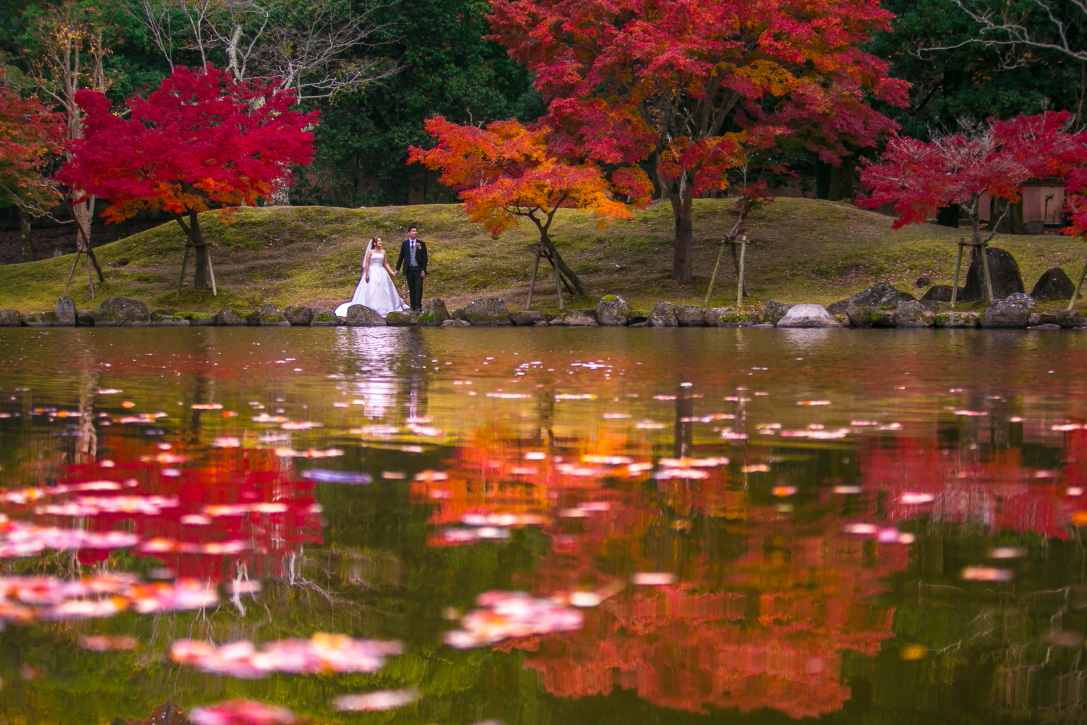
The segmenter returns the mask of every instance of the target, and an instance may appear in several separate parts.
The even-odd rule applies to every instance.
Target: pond
[[[0,329],[0,722],[164,722],[179,709],[193,722],[594,723],[779,723],[809,717],[837,723],[1080,721],[1085,716],[1087,607],[1087,333],[962,330],[225,328],[139,329]]]

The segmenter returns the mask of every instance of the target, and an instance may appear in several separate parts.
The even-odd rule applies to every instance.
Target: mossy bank
[[[241,209],[232,224],[220,224],[212,214],[204,221],[212,248],[219,295],[191,290],[191,273],[180,296],[176,291],[185,237],[174,222],[95,249],[107,277],[91,301],[82,261],[68,293],[79,308],[91,308],[104,298],[122,296],[144,301],[150,308],[213,312],[228,306],[253,310],[266,300],[282,308],[293,305],[329,307],[349,298],[358,277],[362,251],[368,238],[378,234],[394,247],[410,223],[418,224],[432,256],[423,298],[442,298],[453,308],[487,297],[499,297],[513,308],[525,305],[536,237],[526,224],[496,240],[467,221],[458,204],[354,209],[315,207],[274,207]],[[750,218],[746,259],[748,304],[759,305],[770,299],[827,304],[882,280],[913,292],[915,279],[927,276],[934,283],[950,283],[960,231],[927,224],[891,231],[891,218],[843,203],[781,198]],[[681,304],[702,304],[723,232],[731,226],[732,200],[697,200],[695,206],[694,284],[678,286],[672,279],[672,218],[669,205],[658,203],[629,220],[613,223],[601,232],[590,214],[564,210],[554,224],[560,251],[587,284],[591,296],[565,300],[570,307],[591,307],[604,294],[622,295],[633,309],[647,312],[658,299]],[[63,290],[73,259],[67,256],[30,263],[0,266],[0,308],[51,312]],[[1000,236],[992,243],[1014,254],[1028,289],[1046,268],[1061,267],[1073,278],[1078,275],[1084,252],[1081,240],[1057,236]],[[735,277],[727,252],[709,305],[720,306],[735,302]],[[542,266],[532,307],[553,312],[557,310],[553,276]]]

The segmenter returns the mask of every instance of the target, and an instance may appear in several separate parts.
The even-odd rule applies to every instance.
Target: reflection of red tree
[[[306,542],[321,542],[320,512],[312,495],[313,482],[293,478],[291,462],[265,449],[209,449],[191,460],[174,463],[167,458],[156,459],[160,451],[145,449],[143,455],[119,455],[113,467],[103,468],[98,463],[70,466],[60,484],[96,480],[132,481],[136,486],[98,495],[177,497],[178,505],[153,516],[129,514],[101,513],[87,520],[88,530],[126,529],[135,532],[143,542],[159,539],[180,544],[175,549],[153,555],[179,576],[216,580],[232,578],[243,571],[253,577],[284,577],[286,560]],[[261,512],[248,511],[226,516],[207,516],[206,506],[245,506],[273,503],[284,510]],[[187,545],[210,545],[239,541],[245,548],[240,553],[222,554],[183,551]],[[79,558],[87,564],[104,558],[108,551],[82,551]],[[184,451],[174,448],[166,456],[181,455]],[[170,469],[176,469],[180,475],[163,475]]]
[[[882,506],[891,522],[929,517],[936,521],[981,525],[996,531],[1007,530],[1036,533],[1048,537],[1067,538],[1073,513],[1081,506],[1066,494],[1068,485],[1083,485],[1082,465],[1071,464],[1061,472],[1053,471],[1038,478],[1036,469],[1023,464],[1020,448],[1013,448],[966,461],[960,451],[941,446],[934,438],[899,435],[892,442],[860,447],[859,452],[864,489],[874,508],[875,494],[883,494]],[[1087,435],[1077,432],[1066,437],[1066,454],[1072,461],[1087,445]],[[919,503],[916,494],[926,494],[932,500]]]
[[[673,478],[646,485],[649,472],[601,462],[603,456],[627,451],[624,439],[604,443],[605,454],[579,449],[536,463],[534,474],[526,474],[525,444],[504,440],[493,432],[457,453],[446,480],[416,481],[413,495],[438,504],[430,522],[439,526],[458,521],[466,513],[529,511],[543,514],[552,546],[537,570],[525,575],[526,585],[537,593],[557,595],[577,591],[618,592],[587,613],[585,626],[578,632],[509,641],[500,646],[527,650],[527,665],[538,671],[549,693],[572,697],[606,694],[617,688],[632,689],[649,702],[666,707],[700,712],[710,707],[750,710],[770,707],[798,718],[838,711],[850,694],[840,675],[844,650],[872,655],[891,634],[893,610],[875,605],[872,598],[883,590],[882,578],[907,566],[907,548],[842,533],[841,522],[831,516],[801,525],[772,505],[757,505],[731,478],[730,468],[706,468],[705,477]],[[675,573],[676,583],[661,587],[629,586],[632,575],[643,570]],[[723,538],[733,541],[730,558],[715,553]]]

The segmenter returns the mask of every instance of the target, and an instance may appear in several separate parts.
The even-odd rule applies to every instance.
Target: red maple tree
[[[5,86],[0,85],[0,206],[16,206],[21,217],[44,215],[59,199],[59,192],[46,172],[51,159],[59,156],[63,148],[65,126],[61,115],[52,112],[35,97],[23,98]]]
[[[414,147],[409,148],[409,163],[417,162],[441,173],[440,182],[460,193],[470,220],[488,230],[496,238],[523,218],[530,219],[538,230],[542,247],[580,295],[588,294],[583,283],[561,258],[550,235],[551,225],[559,208],[585,209],[596,213],[601,228],[611,219],[632,217],[630,206],[616,198],[621,195],[630,198],[636,206],[643,207],[649,203],[652,183],[639,167],[623,167],[612,173],[610,180],[596,163],[589,162],[575,163],[558,158],[549,148],[552,130],[541,123],[526,126],[515,120],[496,121],[483,128],[453,124],[441,116],[426,120],[426,130],[438,143],[430,150]]]
[[[109,100],[102,94],[81,90],[76,99],[87,115],[84,136],[72,142],[73,158],[57,173],[57,178],[110,201],[104,215],[108,222],[119,222],[143,210],[162,210],[172,213],[188,238],[185,260],[190,246],[196,249],[195,289],[215,288],[209,252],[198,214],[217,208],[225,222],[231,220],[231,211],[239,205],[256,205],[260,199],[270,199],[275,190],[290,182],[292,167],[309,164],[313,155],[313,134],[306,129],[317,121],[318,112],[302,113],[294,109],[294,92],[276,90],[274,81],[235,81],[228,73],[210,66],[198,72],[179,65],[149,97],[129,100],[127,118],[112,114]]]
[[[894,123],[865,104],[866,92],[894,105],[904,105],[906,84],[887,77],[887,64],[860,49],[874,31],[887,28],[892,16],[872,0],[631,0],[619,4],[606,0],[493,0],[490,19],[496,39],[535,74],[535,84],[549,104],[548,122],[566,134],[556,150],[563,155],[581,155],[605,164],[630,164],[652,159],[658,188],[671,202],[675,225],[674,277],[683,283],[692,281],[693,198],[705,192],[727,189],[729,169],[740,166],[751,150],[765,148],[785,136],[817,149],[822,160],[835,163],[851,148],[870,145]]]
[[[937,135],[930,143],[907,137],[894,138],[888,145],[879,162],[866,166],[861,175],[862,183],[870,189],[870,195],[857,203],[869,209],[890,203],[898,215],[893,228],[923,222],[940,207],[958,204],[969,218],[971,229],[971,246],[975,256],[992,240],[1011,204],[1019,200],[1023,183],[1032,178],[1067,176],[1086,159],[1085,135],[1068,133],[1065,128],[1070,116],[1067,112],[1047,112],[1033,116],[1019,116],[1008,121],[990,120],[987,124],[960,133]],[[1009,202],[993,225],[993,231],[983,238],[980,223],[980,202],[984,195]],[[991,299],[992,287],[985,264],[986,290]]]

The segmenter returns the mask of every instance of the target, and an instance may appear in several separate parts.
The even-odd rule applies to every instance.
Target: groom
[[[427,260],[426,244],[417,238],[417,228],[414,224],[408,228],[408,238],[403,241],[395,269],[399,272],[402,265],[406,263],[405,275],[409,289],[410,309],[414,311],[421,311],[421,304],[423,280],[426,276]]]

